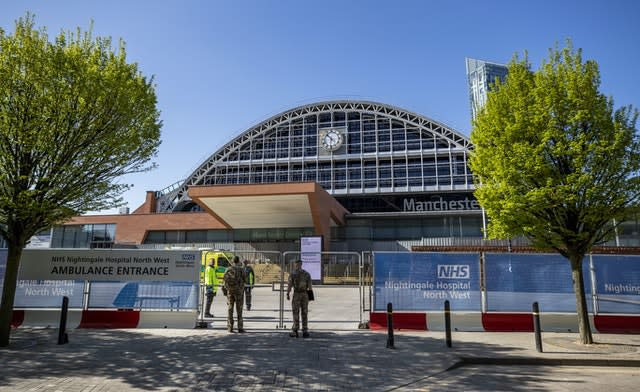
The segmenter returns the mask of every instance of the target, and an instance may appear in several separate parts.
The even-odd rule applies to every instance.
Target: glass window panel
[[[165,239],[165,232],[163,231],[149,231],[144,242],[144,243],[149,244],[162,244],[166,242]]]
[[[390,226],[392,227],[377,226],[377,225],[373,227],[373,240],[395,240],[396,238],[396,232],[395,227]]]
[[[440,237],[449,236],[448,231],[445,236],[445,227],[443,218],[425,218],[422,223],[423,237]]]
[[[179,232],[174,230],[175,231],[166,231],[165,234],[165,243],[179,243]]]
[[[233,239],[232,234],[234,233],[230,230],[207,230],[206,233],[206,242],[225,242],[232,241]]]
[[[407,185],[407,178],[394,178],[393,181],[393,186],[396,187],[406,187]]]
[[[54,227],[52,231],[51,243],[51,247],[54,248],[61,248],[64,234],[64,226],[60,226],[58,227]],[[0,243],[2,243],[3,239],[0,239]]]
[[[187,243],[194,242],[206,242],[207,240],[207,235],[206,230],[189,230],[191,231],[186,231],[185,236],[185,240]]]
[[[323,124],[329,126],[330,126],[331,122],[331,113],[320,113],[319,116],[319,124]]]
[[[368,226],[364,226],[360,227],[356,226],[349,226],[345,228],[345,234],[347,238],[354,239],[371,239],[371,228]]]
[[[234,238],[234,241],[244,241],[246,242],[251,241],[251,230],[247,229],[236,229],[238,230],[234,230],[233,234]]]
[[[80,231],[80,227],[78,226],[65,226],[64,228],[64,232],[62,242],[62,247],[65,248],[71,248],[75,247],[75,243],[76,237]]]
[[[429,150],[434,149],[435,143],[434,145],[434,140],[431,134],[427,136],[425,134],[425,138],[422,139],[422,149],[425,150]]]
[[[405,219],[407,220],[403,220],[396,225],[396,233],[399,240],[417,240],[422,238],[422,228],[421,221],[419,220]]]
[[[409,177],[408,181],[408,185],[411,186],[422,186],[422,177]]]

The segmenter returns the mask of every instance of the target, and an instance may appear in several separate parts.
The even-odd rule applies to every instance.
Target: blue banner
[[[196,309],[198,304],[198,284],[189,282],[161,282],[136,281],[132,282],[92,282],[88,307],[93,308],[143,309],[162,309],[171,310]]]
[[[81,308],[83,303],[84,281],[64,280],[18,280],[15,294],[14,307],[19,308],[60,308],[62,305],[62,300],[65,295],[69,298],[69,308]]]
[[[480,311],[481,307],[479,282],[480,278],[480,255],[476,253],[406,253],[374,252],[374,286],[375,290],[374,311],[386,310],[387,303],[392,303],[394,310],[422,311],[443,309],[445,300],[449,300],[452,310]]]
[[[640,313],[640,256],[618,255],[592,255],[595,276],[596,290],[598,294],[598,313]]]
[[[500,311],[531,312],[533,302],[538,302],[540,310],[546,312],[576,312],[576,299],[573,288],[571,267],[567,259],[558,254],[546,254],[486,253],[485,258],[485,276],[487,311]],[[588,309],[592,311],[591,290],[591,280],[589,276],[588,257],[583,263],[583,275]]]

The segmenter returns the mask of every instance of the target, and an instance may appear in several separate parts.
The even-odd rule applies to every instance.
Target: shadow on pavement
[[[311,339],[290,338],[287,330],[252,330],[245,334],[232,334],[211,330],[94,330],[84,329],[69,331],[69,344],[57,345],[57,330],[13,331],[11,347],[1,350],[0,387],[35,380],[70,377],[74,378],[95,377],[120,381],[132,389],[149,390],[198,390],[252,387],[257,385],[285,389],[363,390],[389,390],[408,388],[412,385],[444,372],[459,361],[455,351],[447,347],[444,340],[431,337],[395,334],[395,349],[386,348],[387,334],[368,331],[336,332],[311,330]],[[514,348],[491,344],[464,342],[463,353],[481,356],[491,351],[495,356],[508,355]],[[534,381],[521,376],[517,385],[512,385],[510,390],[531,390]]]

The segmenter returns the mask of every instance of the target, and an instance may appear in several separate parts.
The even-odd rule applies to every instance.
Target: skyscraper
[[[468,80],[472,119],[476,117],[478,110],[486,103],[487,95],[491,85],[496,82],[496,78],[504,81],[509,69],[504,64],[493,63],[481,60],[466,58],[466,71]]]

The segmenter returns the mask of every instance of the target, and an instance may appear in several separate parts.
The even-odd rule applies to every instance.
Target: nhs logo
[[[196,257],[195,254],[182,254],[181,256],[181,260],[186,261],[195,261]]]
[[[469,265],[437,265],[438,278],[441,279],[445,278],[450,279],[470,279],[470,269]]]

